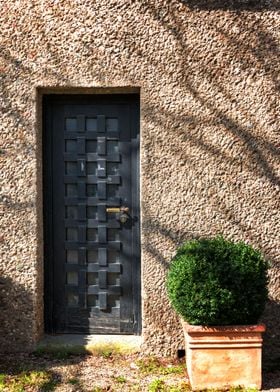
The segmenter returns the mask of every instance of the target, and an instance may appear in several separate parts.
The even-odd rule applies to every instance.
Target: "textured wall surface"
[[[280,183],[280,141],[277,119],[279,104],[279,2],[273,0],[254,3],[164,0],[109,0],[105,1],[73,0],[9,0],[1,4],[1,46],[0,59],[1,81],[1,192],[0,345],[6,349],[30,349],[43,332],[42,308],[43,298],[42,215],[40,97],[46,91],[93,92],[95,87],[141,87],[141,168],[143,320],[144,349],[163,354],[174,353],[183,346],[181,329],[167,301],[165,289],[165,276],[168,263],[178,244],[184,239],[221,233],[236,240],[243,239],[260,248],[271,261],[270,284],[271,301],[264,316],[267,325],[266,352],[275,356],[280,347],[280,332],[277,326],[280,315],[280,237],[279,195]]]

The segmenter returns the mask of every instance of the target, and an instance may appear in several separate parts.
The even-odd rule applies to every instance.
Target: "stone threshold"
[[[127,354],[140,352],[142,341],[142,336],[132,335],[91,335],[69,334],[59,334],[55,335],[45,335],[43,339],[37,344],[36,351],[39,352],[51,352],[75,354],[84,353],[92,353],[92,354],[108,356],[111,354]]]

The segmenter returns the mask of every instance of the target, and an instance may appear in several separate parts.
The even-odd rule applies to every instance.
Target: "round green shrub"
[[[226,240],[220,236],[213,239],[190,240],[179,248],[171,263],[167,279],[167,287],[168,295],[172,305],[185,321],[195,325],[242,325],[255,324],[263,312],[268,293],[267,288],[267,274],[268,264],[259,251],[242,242],[236,243]]]

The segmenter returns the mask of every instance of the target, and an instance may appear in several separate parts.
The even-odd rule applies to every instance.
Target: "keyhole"
[[[123,212],[119,215],[118,219],[122,224],[126,223],[129,217],[128,214],[127,214]]]

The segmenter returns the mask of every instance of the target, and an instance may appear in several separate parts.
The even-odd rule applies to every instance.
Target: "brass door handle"
[[[106,212],[111,213],[121,213],[121,212],[125,213],[129,213],[129,208],[127,207],[121,206],[123,207],[110,207],[106,208]]]

